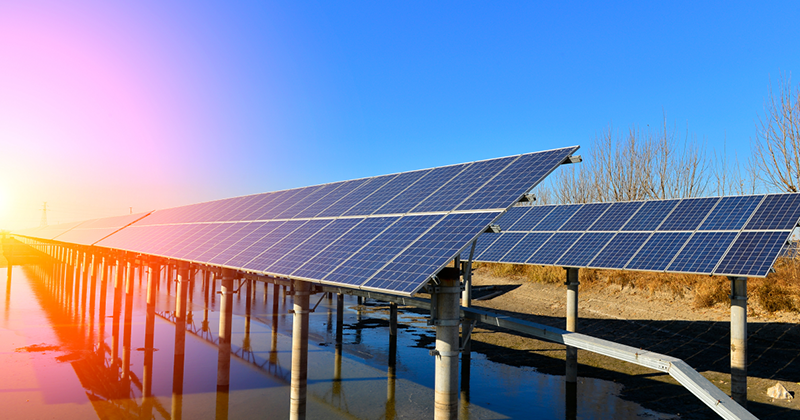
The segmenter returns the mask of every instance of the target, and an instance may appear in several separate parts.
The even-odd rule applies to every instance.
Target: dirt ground
[[[696,310],[691,299],[658,294],[652,295],[617,285],[580,291],[578,332],[679,358],[692,366],[726,393],[730,393],[729,328],[730,313],[727,304]],[[748,318],[748,410],[761,419],[800,419],[800,400],[771,400],[765,390],[779,382],[800,398],[800,314],[794,312],[769,314],[751,308]],[[625,385],[621,397],[638,402],[646,408],[688,419],[720,418],[667,374],[579,350],[579,375],[615,381]],[[476,300],[473,305],[500,311],[543,324],[565,328],[566,286],[531,282],[526,280],[495,277],[477,269],[473,282],[475,288],[490,286],[506,292],[487,300]],[[473,333],[472,349],[485,354],[492,360],[509,364],[531,366],[544,373],[564,375],[564,346],[516,335],[484,326]]]

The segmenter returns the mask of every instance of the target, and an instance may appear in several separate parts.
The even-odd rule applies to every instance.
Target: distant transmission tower
[[[40,224],[41,227],[43,227],[47,226],[47,202],[44,202],[43,204],[41,221]]]

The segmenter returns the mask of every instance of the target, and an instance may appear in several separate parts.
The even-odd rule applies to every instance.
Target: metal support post
[[[731,287],[731,393],[732,399],[741,405],[746,408],[747,404],[747,350],[746,346],[747,336],[747,277],[730,277]]]
[[[579,268],[566,268],[567,278],[566,282],[567,288],[567,297],[566,330],[572,332],[577,332],[578,314],[578,300],[579,272]],[[577,348],[570,346],[566,346],[566,383],[576,383],[578,366],[577,359]]]
[[[160,265],[157,263],[151,263],[147,283],[147,295],[145,337],[144,352],[143,387],[143,399],[144,417],[149,418],[152,411],[153,403],[152,387],[153,377],[154,328],[155,322],[155,313],[156,291],[160,273]]]
[[[125,380],[129,380],[130,366],[131,342],[132,322],[133,291],[134,283],[133,263],[126,263],[127,271],[125,287],[125,314],[123,328],[123,356],[122,360],[123,376]]]
[[[180,262],[178,266],[178,271],[176,291],[175,316],[175,338],[173,372],[172,405],[172,419],[179,420],[182,418],[182,404],[184,373],[186,325],[186,306],[187,292],[190,281],[188,263],[184,262]]]
[[[290,420],[303,420],[306,416],[306,401],[308,346],[309,302],[310,284],[302,281],[294,281],[294,309],[292,343],[292,360],[290,402]]]
[[[434,322],[436,330],[436,348],[434,354],[436,358],[435,367],[435,386],[434,419],[439,420],[445,420],[456,419],[458,415],[458,389],[459,333],[460,318],[459,309],[459,299],[461,292],[459,285],[458,268],[450,270],[444,269],[439,273],[440,285],[436,287],[435,294],[432,298],[437,300],[436,317]]]
[[[466,268],[463,274],[464,280],[464,289],[462,293],[462,300],[461,305],[465,307],[471,307],[472,291],[471,277],[472,271],[472,263],[474,255],[477,239],[471,243],[469,258],[466,264]]]
[[[219,334],[219,347],[217,381],[217,398],[216,413],[217,419],[228,419],[228,414],[230,375],[231,341],[232,321],[234,270],[222,269],[221,292]]]
[[[387,394],[387,399],[385,413],[386,420],[394,419],[396,415],[396,365],[397,343],[397,304],[391,301],[390,306],[389,321],[390,323],[388,369]]]

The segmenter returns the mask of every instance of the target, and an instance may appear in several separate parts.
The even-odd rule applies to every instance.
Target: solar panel
[[[696,232],[686,244],[666,271],[704,274],[711,273],[738,234],[735,232]]]
[[[452,259],[471,245],[485,228],[578,149],[571,147],[542,152],[403,173],[219,200],[157,211],[136,223],[98,242],[97,246],[110,247],[271,275],[408,295],[415,292]]]
[[[325,277],[332,269],[339,266],[349,258],[355,254],[372,240],[377,237],[390,226],[398,221],[401,217],[370,217],[362,220],[359,224],[329,245],[317,256],[309,259],[301,266],[290,274],[296,277],[317,279]]]
[[[784,232],[773,232],[752,231],[741,233],[719,265],[714,271],[714,274],[720,275],[743,276],[766,276],[779,253],[786,243],[788,235]]]
[[[746,230],[778,230],[793,229],[800,218],[800,194],[784,194],[768,195],[763,201],[745,227]]]
[[[424,215],[420,216],[407,216],[402,218],[387,229],[382,231],[357,252],[353,252],[348,259],[332,269],[323,279],[328,282],[353,285],[360,285],[367,278],[381,268],[393,258],[409,246],[435,223],[442,219],[443,215]]]
[[[506,223],[502,218],[497,222],[501,228],[510,231],[530,231],[552,211],[558,206],[531,206],[527,212],[522,215],[507,228]],[[510,213],[513,208],[508,212]]]
[[[556,263],[556,265],[567,267],[579,267],[586,266],[595,257],[597,250],[601,249],[610,241],[614,234],[609,232],[592,232],[587,233],[564,254]]]
[[[606,211],[600,219],[595,222],[592,226],[592,231],[618,231],[642,206],[644,202],[617,202],[612,204],[610,208]]]
[[[554,234],[551,233],[529,233],[520,241],[507,253],[503,257],[500,261],[506,263],[524,263]]]
[[[765,196],[760,195],[758,196],[736,196],[722,197],[719,203],[712,211],[700,227],[700,230],[740,230],[750,217],[755,209]]]
[[[624,267],[627,269],[649,271],[663,271],[667,267],[689,238],[692,233],[682,232],[655,232],[641,248],[629,263]]]
[[[534,207],[530,206],[521,206],[519,207],[512,207],[497,220],[495,224],[499,226],[502,231],[508,231],[514,224],[518,220]]]
[[[546,265],[554,265],[559,259],[582,235],[581,233],[575,233],[571,232],[567,233],[558,232],[551,236],[545,244],[525,262],[529,264]]]
[[[528,234],[524,233],[501,233],[496,241],[493,242],[491,248],[486,252],[480,254],[480,260],[493,261],[503,261],[502,257],[516,245],[520,240]],[[486,234],[481,236],[482,237],[488,236],[490,234]]]
[[[498,222],[512,225],[503,233],[528,234],[511,245],[502,240],[486,242],[474,260],[486,262],[506,262],[591,268],[755,276],[764,276],[769,269],[800,218],[800,194],[777,194],[768,196],[718,197],[614,203],[596,203],[573,205],[535,206],[507,213]],[[583,236],[570,236],[569,231]]]
[[[566,223],[559,228],[560,231],[584,231],[590,228],[608,209],[611,205],[611,203],[592,203],[583,205]]]
[[[516,156],[502,159],[496,159],[474,163],[469,166],[462,172],[443,185],[443,188],[448,194],[435,194],[427,198],[412,209],[413,212],[449,211],[454,209],[465,200],[465,198],[469,197],[493,177],[519,157]]]
[[[620,269],[625,267],[630,259],[639,249],[644,242],[649,238],[651,234],[638,232],[634,233],[628,232],[620,232],[613,237],[597,254],[595,258],[587,265],[590,268]]]
[[[580,203],[579,205],[571,205],[557,206],[542,219],[539,223],[534,226],[531,230],[536,231],[556,231],[582,207]]]
[[[652,201],[644,202],[642,206],[620,230],[627,231],[654,231],[664,220],[681,200],[665,200],[663,201]]]
[[[370,215],[376,212],[382,206],[394,198],[413,185],[428,173],[431,170],[422,170],[420,171],[408,172],[393,176],[391,180],[374,190],[367,196],[343,213],[344,216],[365,215]]]
[[[398,255],[389,263],[362,285],[365,289],[388,290],[395,290],[408,293],[413,293],[425,282],[428,277],[442,268],[457,255],[466,245],[477,237],[487,225],[497,217],[500,213],[463,213],[448,215],[414,243],[417,245],[410,247]]]
[[[571,155],[578,148],[561,148],[537,153],[522,155],[504,170],[477,191],[455,210],[496,209],[507,209],[508,198],[513,197],[512,202],[516,202],[535,185],[547,176]]]
[[[680,201],[674,210],[658,228],[661,231],[693,231],[701,224],[720,199],[717,196],[712,198],[701,198],[685,199]]]
[[[339,219],[333,221],[322,229],[318,229],[312,236],[290,251],[284,254],[273,264],[263,270],[267,272],[282,273],[293,273],[307,261],[313,258],[320,253],[325,251],[327,247],[346,233],[363,219]]]
[[[393,197],[373,214],[395,214],[408,212],[446,184],[469,166],[468,164],[432,169],[415,183],[413,184],[413,188],[408,188]]]

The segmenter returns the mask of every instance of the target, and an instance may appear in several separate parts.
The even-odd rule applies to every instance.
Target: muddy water
[[[44,263],[13,267],[2,291],[3,310],[0,320],[0,401],[1,417],[15,419],[157,418],[215,419],[264,418],[288,418],[292,320],[291,297],[262,283],[235,282],[230,368],[224,372],[217,370],[221,354],[219,343],[219,283],[196,278],[190,290],[185,334],[175,334],[175,285],[163,279],[158,285],[155,311],[148,317],[146,299],[148,273],[135,271],[132,297],[128,300],[123,292],[115,308],[113,272],[104,286],[101,277],[94,283],[78,274],[70,284],[63,276],[64,266]],[[310,320],[308,371],[308,419],[354,419],[433,418],[434,359],[428,352],[434,345],[434,330],[426,325],[426,316],[400,310],[396,351],[390,351],[388,305],[377,302],[358,303],[356,298],[346,296],[340,358],[336,353],[336,299],[319,294],[312,297],[312,306],[322,297]],[[531,368],[509,366],[489,361],[484,355],[473,352],[461,369],[461,419],[539,418],[544,419],[600,419],[667,418],[619,398],[620,384],[581,377],[575,392],[567,392],[563,376],[544,375]],[[182,365],[176,354],[176,343],[182,335],[186,342]],[[229,377],[229,389],[218,391],[218,375]],[[152,330],[152,345],[146,334]]]

